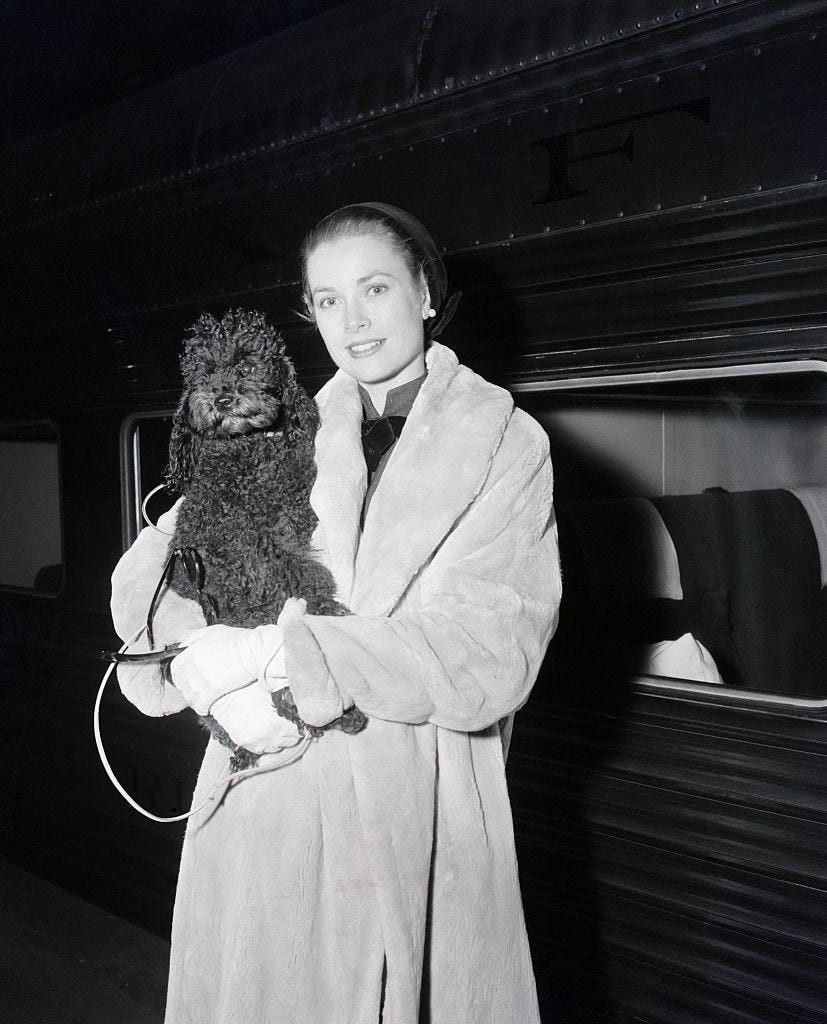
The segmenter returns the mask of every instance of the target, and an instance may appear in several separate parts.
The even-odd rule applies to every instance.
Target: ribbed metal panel
[[[627,692],[622,715],[594,680],[579,702],[556,705],[538,696],[519,716],[509,767],[524,893],[540,978],[560,971],[560,961],[586,971],[587,985],[599,987],[606,1014],[612,1009],[652,1023],[711,1024],[733,1020],[759,1024],[823,1021],[827,1006],[824,970],[827,947],[827,805],[824,782],[827,725],[789,715],[716,707],[714,695],[703,705]]]
[[[656,36],[660,47],[685,52],[687,36],[732,32],[731,8],[735,27],[748,26],[755,0],[726,0],[678,7],[668,0],[614,0],[610,3],[579,0],[526,0],[515,6],[491,0],[451,0],[389,4],[376,0],[356,0],[348,5],[238,51],[86,118],[79,146],[63,129],[7,150],[5,178],[10,210],[36,203],[43,212],[63,206],[69,199],[89,201],[130,189],[156,189],[176,180],[321,136],[394,115],[398,110],[432,103],[437,98],[470,93],[531,69],[570,63],[572,57],[615,60],[622,65],[627,42],[632,45]],[[111,120],[124,125],[117,149],[111,148]],[[813,5],[800,1],[778,12],[780,21],[790,17],[789,7],[805,12]]]

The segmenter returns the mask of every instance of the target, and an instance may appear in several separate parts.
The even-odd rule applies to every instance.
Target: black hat
[[[422,223],[410,214],[400,208],[380,202],[365,202],[345,206],[326,216],[320,223],[319,228],[328,218],[337,217],[344,212],[366,210],[381,214],[381,218],[403,241],[408,244],[421,266],[427,282],[431,303],[436,312],[436,321],[428,328],[428,336],[434,338],[441,334],[453,316],[461,296],[459,290],[447,298],[447,273],[443,260],[431,235]]]

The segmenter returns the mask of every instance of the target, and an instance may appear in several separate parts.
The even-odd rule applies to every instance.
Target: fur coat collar
[[[339,586],[339,600],[361,615],[389,615],[413,579],[481,489],[514,407],[509,393],[486,382],[461,364],[451,350],[433,341],[425,357],[428,374],[387,465],[360,537],[359,522],[367,485],[360,430],[362,408],[357,382],[340,369],[316,396],[322,421],[316,440],[317,479],[309,499],[320,521],[314,539]],[[394,496],[405,494],[407,503],[403,537]]]

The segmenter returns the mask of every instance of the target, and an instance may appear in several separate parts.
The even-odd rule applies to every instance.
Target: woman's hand
[[[268,624],[249,629],[219,625],[206,626],[191,633],[181,641],[186,644],[186,649],[174,658],[170,667],[172,681],[191,707],[201,715],[214,714],[213,707],[219,699],[260,679],[264,685],[258,687],[264,700],[269,703],[269,689],[284,685],[284,657],[282,628],[276,624]]]
[[[257,754],[273,752],[283,748],[295,746],[301,738],[301,733],[295,724],[278,715],[272,703],[270,692],[257,683],[252,683],[218,698],[212,705],[210,714],[226,731],[235,744]]]

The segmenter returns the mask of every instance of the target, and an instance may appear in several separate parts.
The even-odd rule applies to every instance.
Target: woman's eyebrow
[[[397,281],[396,276],[388,272],[380,270],[375,270],[367,274],[358,278],[356,283],[360,286],[376,276],[385,276]],[[335,288],[331,286],[318,286],[310,291],[313,296],[321,292],[336,292]]]
[[[357,279],[357,285],[362,285],[375,276],[386,276],[396,280],[395,276],[388,272],[380,270],[375,270]]]

